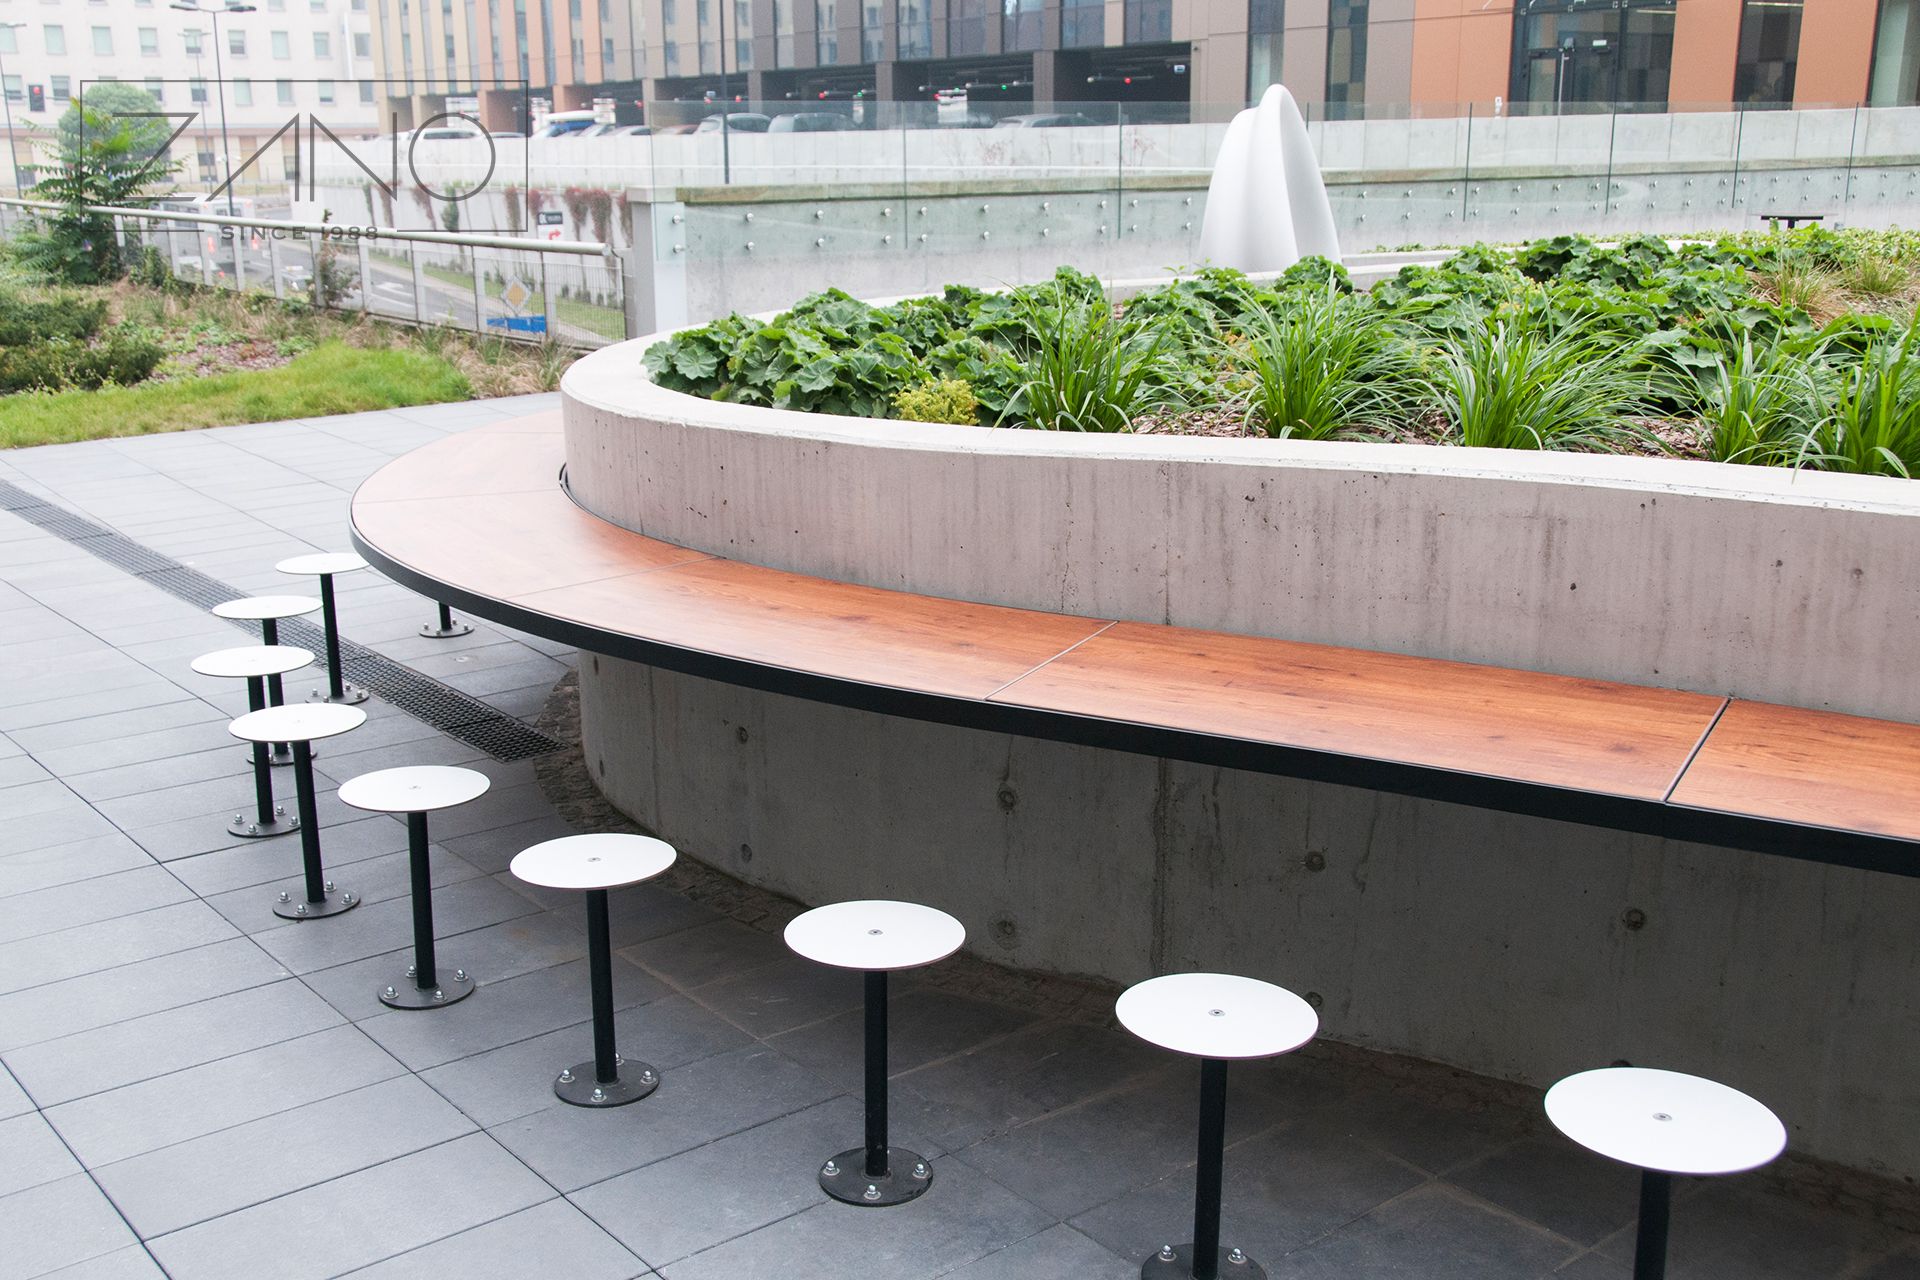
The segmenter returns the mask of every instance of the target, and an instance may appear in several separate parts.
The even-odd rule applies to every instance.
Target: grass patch
[[[331,339],[275,368],[218,374],[208,377],[96,390],[14,395],[0,400],[0,447],[16,447],[145,434],[202,427],[311,417],[467,399],[473,394],[469,379],[445,359],[412,349],[367,349]]]

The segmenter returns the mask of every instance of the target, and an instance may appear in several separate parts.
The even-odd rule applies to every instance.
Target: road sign
[[[507,282],[500,296],[505,305],[516,313],[520,312],[532,295],[531,289],[522,281],[514,277]]]
[[[489,317],[486,322],[489,326],[502,328],[512,332],[543,333],[547,331],[546,318],[543,314],[531,316],[515,316]]]

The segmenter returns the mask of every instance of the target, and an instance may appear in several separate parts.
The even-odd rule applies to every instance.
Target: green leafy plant
[[[1028,330],[1022,380],[1002,414],[1041,429],[1092,432],[1126,432],[1137,417],[1180,406],[1165,331],[1130,316],[1117,317],[1103,295],[1090,299],[1057,282],[1050,293],[1016,295]]]
[[[1761,351],[1744,335],[1725,362],[1715,365],[1712,383],[1703,399],[1701,416],[1710,455],[1715,461],[1777,466],[1794,461],[1802,455],[1818,409],[1819,396],[1809,362],[1782,344]]]
[[[1286,295],[1270,305],[1248,309],[1244,358],[1253,378],[1246,418],[1271,438],[1325,439],[1362,427],[1393,429],[1419,410],[1418,360],[1413,346],[1390,325],[1346,297],[1331,283],[1322,289]]]
[[[1436,388],[1451,442],[1471,447],[1538,449],[1602,446],[1627,434],[1624,418],[1642,408],[1648,385],[1634,350],[1606,345],[1574,329],[1550,334],[1538,322],[1500,320],[1484,330],[1466,335],[1457,346],[1441,349],[1436,362]]]
[[[1916,352],[1916,341],[1920,336],[1920,318],[1896,335],[1887,335],[1872,344],[1857,362],[1840,371],[1829,405],[1810,435],[1804,460],[1825,469],[1911,477],[1920,466],[1920,352]]]
[[[75,105],[70,113],[78,116],[72,141],[63,145],[53,173],[34,187],[35,195],[61,206],[43,219],[45,224],[21,237],[20,257],[34,269],[64,283],[85,284],[117,279],[124,271],[122,248],[110,215],[94,211],[98,206],[124,207],[141,199],[152,185],[171,172],[163,160],[157,159],[145,127],[157,122],[130,120],[92,106]]]
[[[893,406],[898,417],[908,420],[929,423],[974,424],[978,422],[979,403],[971,386],[965,379],[941,378],[896,393]]]

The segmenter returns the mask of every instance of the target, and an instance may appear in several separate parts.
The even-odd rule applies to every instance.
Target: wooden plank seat
[[[1920,816],[1906,800],[1920,789],[1920,726],[1612,682],[1179,627],[1077,617],[871,588],[712,556],[618,528],[577,507],[558,483],[564,447],[557,413],[493,425],[420,448],[375,473],[354,496],[354,546],[398,581],[494,621],[591,651],[769,691],[912,718],[1397,792],[1480,807],[1920,876]]]

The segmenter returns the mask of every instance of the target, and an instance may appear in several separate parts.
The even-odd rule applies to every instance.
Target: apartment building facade
[[[622,119],[641,120],[651,107],[730,100],[781,102],[915,102],[966,89],[977,103],[1121,102],[1184,106],[1196,117],[1236,108],[1283,82],[1308,109],[1334,116],[1402,110],[1424,115],[1582,110],[1609,103],[1637,109],[1915,102],[1920,96],[1920,0],[461,0],[370,0],[379,77],[397,87],[391,105],[408,122],[443,109],[448,96],[477,99],[491,128],[525,128],[527,98],[561,109],[612,103]]]
[[[384,89],[377,84],[368,0],[250,0],[230,10],[227,0],[199,0],[191,12],[167,0],[0,0],[0,70],[17,158],[26,183],[55,158],[55,127],[72,102],[105,81],[118,81],[144,89],[185,131],[172,149],[182,187],[205,190],[223,181],[231,164],[239,190],[283,182],[294,169],[297,142],[312,133],[306,122],[316,118],[342,137],[371,133],[377,128]],[[296,116],[303,125],[274,138]]]

